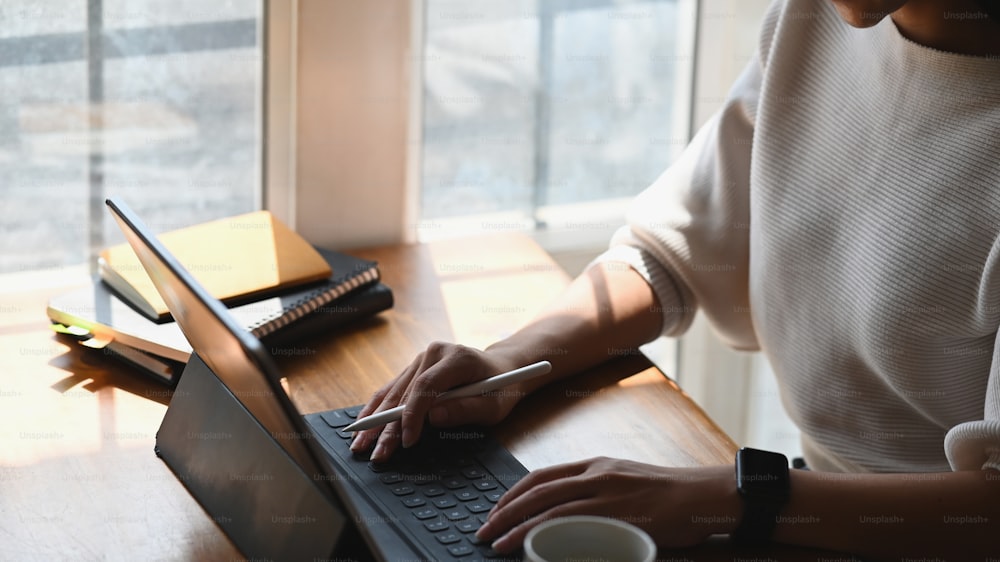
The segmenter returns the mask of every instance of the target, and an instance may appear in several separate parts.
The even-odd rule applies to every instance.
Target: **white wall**
[[[269,88],[268,175],[271,184],[266,205],[295,226],[304,237],[314,244],[338,248],[354,247],[399,242],[406,236],[408,143],[412,77],[411,26],[414,0],[272,0],[269,39]],[[291,90],[282,87],[282,82],[293,85]],[[282,190],[282,184],[295,187]]]

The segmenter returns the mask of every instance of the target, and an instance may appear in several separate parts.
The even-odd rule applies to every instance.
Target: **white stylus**
[[[515,383],[551,372],[551,364],[547,361],[541,361],[442,393],[435,399],[434,404],[454,398],[470,397],[484,394]],[[359,431],[387,424],[401,418],[405,404],[359,419],[341,430],[344,431]]]

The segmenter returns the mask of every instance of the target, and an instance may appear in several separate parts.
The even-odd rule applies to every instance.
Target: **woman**
[[[680,336],[700,308],[732,347],[765,352],[777,375],[784,405],[802,431],[804,455],[811,471],[791,471],[788,503],[752,538],[852,552],[871,557],[988,556],[1000,553],[994,539],[1000,519],[1000,362],[995,345],[1000,319],[1000,33],[996,2],[965,0],[788,0],[775,2],[764,21],[758,55],[740,77],[720,112],[701,130],[678,161],[638,197],[625,227],[615,235],[610,249],[570,286],[560,300],[524,329],[482,351],[446,344],[431,345],[394,381],[376,393],[361,415],[407,403],[402,421],[358,434],[352,446],[381,459],[414,442],[425,420],[436,426],[499,422],[518,401],[518,392],[455,401],[431,408],[432,397],[441,391],[540,359],[553,350],[563,350],[549,379],[522,384],[523,393],[608,359],[603,350],[637,346],[660,335]],[[736,489],[732,465],[684,470],[611,459],[596,459],[535,471],[507,492],[477,534],[502,552],[516,549],[531,526],[554,516],[585,513],[637,519],[662,547],[692,546],[714,533],[746,532],[745,502]]]

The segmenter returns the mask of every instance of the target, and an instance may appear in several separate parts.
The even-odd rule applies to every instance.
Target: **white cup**
[[[648,534],[634,525],[605,517],[580,515],[555,518],[544,522],[534,527],[524,538],[525,562],[597,562],[653,562],[657,552],[655,544]]]

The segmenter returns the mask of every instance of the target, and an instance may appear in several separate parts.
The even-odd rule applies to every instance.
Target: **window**
[[[464,215],[483,228],[554,227],[550,210],[561,207],[584,204],[631,197],[655,179],[682,150],[688,139],[694,27],[694,3],[684,0],[645,0],[529,1],[487,0],[475,2],[427,0],[424,17],[421,217],[427,234],[434,235],[433,225]]]
[[[697,3],[680,0],[482,0],[475,2],[424,0],[422,150],[419,237],[425,239],[478,230],[531,230],[560,263],[573,274],[604,248],[628,201],[664,171],[687,143],[690,129],[701,125],[720,105],[734,79],[752,57],[767,0],[702,0]],[[731,351],[716,339],[701,317],[675,348],[675,340],[659,339],[642,350],[685,388],[736,440],[796,453],[795,431],[787,420],[773,416],[781,410],[764,363]],[[735,374],[729,378],[709,375],[720,372]],[[694,30],[697,24],[697,61]]]
[[[121,195],[159,232],[215,218],[249,211],[260,207],[261,147],[261,0],[206,2],[199,0],[6,0],[0,4],[0,150],[0,273],[84,263],[103,247],[122,240],[102,203],[109,194]]]

